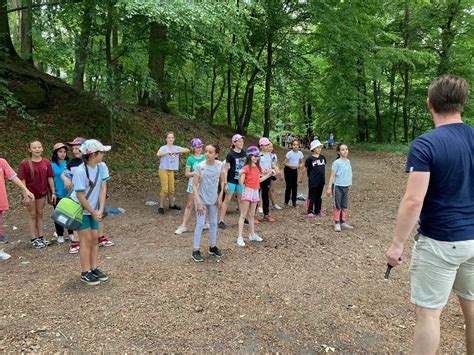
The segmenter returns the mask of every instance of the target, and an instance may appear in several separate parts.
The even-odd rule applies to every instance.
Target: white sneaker
[[[281,208],[278,204],[275,204],[273,207],[277,210],[282,210],[282,206]]]
[[[245,243],[243,237],[238,237],[237,242],[238,246],[243,247],[245,246]]]
[[[258,213],[263,213],[263,208],[262,207],[258,207]]]
[[[203,226],[203,230],[208,230],[210,227],[210,225],[211,224],[207,223]]]
[[[254,234],[249,236],[249,240],[251,241],[255,241],[259,242],[263,241],[263,238],[262,238],[258,235],[254,233]]]
[[[341,225],[341,229],[344,230],[350,230],[354,229],[354,227],[346,223],[342,223]]]
[[[57,236],[57,237],[56,239],[58,244],[61,244],[65,242],[65,240],[64,236]]]
[[[335,231],[337,232],[341,232],[341,224],[337,223],[335,225]]]
[[[11,256],[11,255],[8,254],[2,250],[0,250],[0,260],[7,260],[12,257]]]
[[[188,228],[186,226],[182,226],[182,225],[178,227],[174,233],[177,235],[180,235],[188,231]]]

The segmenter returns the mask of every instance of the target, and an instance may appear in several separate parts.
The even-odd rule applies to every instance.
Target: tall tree
[[[0,59],[9,59],[18,60],[19,58],[17,53],[13,45],[10,34],[7,3],[7,0],[0,0]]]
[[[89,51],[89,47],[92,25],[93,18],[95,11],[95,0],[84,0],[83,5],[82,22],[81,20],[80,34],[76,40],[75,51],[75,58],[73,75],[72,86],[78,90],[84,90],[84,77],[86,64]]]
[[[33,27],[32,22],[33,22],[32,9],[32,0],[23,0],[22,4],[24,8],[21,12],[21,24],[20,28],[21,42],[21,58],[31,65],[33,65],[33,48],[32,31]]]

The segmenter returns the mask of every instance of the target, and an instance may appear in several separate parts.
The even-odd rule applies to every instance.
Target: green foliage
[[[407,155],[409,146],[405,144],[389,144],[383,143],[385,144],[371,143],[354,143],[350,145],[350,149],[357,150],[361,150],[381,152],[388,153],[394,153],[402,155]]]

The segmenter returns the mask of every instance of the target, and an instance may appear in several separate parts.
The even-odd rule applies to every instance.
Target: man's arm
[[[422,208],[424,199],[428,188],[430,177],[430,172],[410,172],[408,178],[407,186],[405,194],[401,201],[397,217],[396,226],[394,232],[394,237],[391,245],[386,254],[388,265],[397,266],[402,263],[402,256],[405,243],[417,222]]]

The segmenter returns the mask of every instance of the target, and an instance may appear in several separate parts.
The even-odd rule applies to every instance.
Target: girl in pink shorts
[[[239,184],[245,186],[241,199],[239,225],[239,236],[237,239],[237,244],[243,248],[245,244],[243,237],[243,230],[245,218],[248,217],[250,231],[249,240],[261,242],[263,239],[255,233],[254,226],[254,218],[257,205],[260,199],[259,194],[260,182],[267,179],[272,174],[260,177],[261,170],[259,164],[260,151],[257,147],[252,146],[247,149],[247,155],[245,165],[240,172],[239,179]]]

